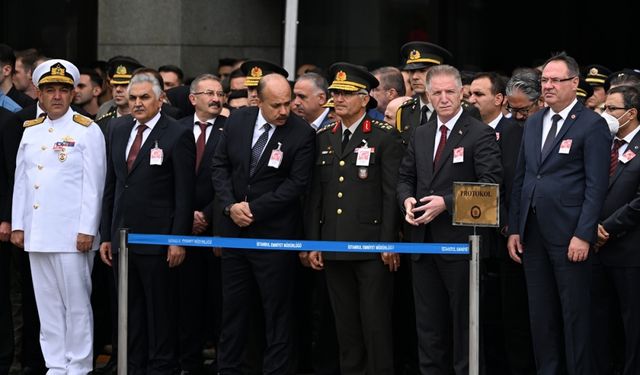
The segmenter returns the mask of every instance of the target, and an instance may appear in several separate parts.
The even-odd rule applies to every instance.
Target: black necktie
[[[349,129],[345,129],[344,133],[343,131],[342,147],[342,151],[343,153],[348,144],[350,137],[351,133]]]
[[[423,105],[421,109],[421,119],[420,124],[425,124],[428,120],[428,115],[429,109],[427,105]]]
[[[269,131],[272,125],[266,123],[262,126],[263,132],[258,139],[252,149],[250,169],[250,176],[254,175],[259,160],[263,150],[266,145],[268,139]]]
[[[557,127],[559,120],[563,118],[559,114],[555,114],[552,118],[552,123],[542,148],[542,154],[543,156],[548,154],[553,146],[557,131]]]

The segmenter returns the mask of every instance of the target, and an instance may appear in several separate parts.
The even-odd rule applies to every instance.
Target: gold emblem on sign
[[[454,198],[454,202],[453,225],[488,227],[497,227],[499,224],[499,184],[494,184],[472,183],[454,182],[453,192]]]
[[[250,74],[252,77],[256,77],[257,78],[262,77],[263,73],[261,68],[257,66],[256,66],[251,69]]]
[[[343,71],[341,70],[336,73],[335,81],[343,81],[347,80],[347,74]]]
[[[409,60],[416,60],[421,58],[421,55],[419,51],[417,50],[412,50],[409,55]]]
[[[127,70],[125,66],[121,65],[119,65],[116,69],[116,74],[120,75],[124,75],[127,74]]]
[[[597,75],[598,73],[598,69],[594,67],[590,69],[589,74],[590,75]]]

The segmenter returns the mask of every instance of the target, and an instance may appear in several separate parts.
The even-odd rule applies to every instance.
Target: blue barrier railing
[[[375,252],[386,252],[428,254],[469,254],[469,245],[464,243],[428,243],[380,242],[358,242],[324,241],[288,240],[272,239],[259,239],[216,237],[184,236],[145,234],[135,234],[131,233],[128,237],[128,244],[169,245],[201,247],[239,248],[243,249],[264,250],[311,251],[316,250],[338,252],[364,252],[368,253]]]

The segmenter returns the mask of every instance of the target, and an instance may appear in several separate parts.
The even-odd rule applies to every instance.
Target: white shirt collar
[[[457,122],[463,111],[462,107],[460,107],[458,111],[452,118],[452,119],[445,123],[442,122],[439,117],[437,118],[438,128],[439,129],[443,124],[448,128],[449,132],[451,131],[455,124]]]
[[[486,124],[490,126],[495,130],[498,124],[503,117],[502,113],[499,113],[497,117],[493,120]]]
[[[159,111],[156,115],[147,122],[144,124],[150,129],[148,130],[153,130],[153,129],[159,120],[161,115],[161,114]],[[134,128],[135,130],[141,124],[137,119]]]

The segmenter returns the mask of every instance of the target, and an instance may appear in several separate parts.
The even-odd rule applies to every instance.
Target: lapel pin
[[[570,117],[572,118],[570,119],[575,119],[576,117],[575,113],[574,115],[573,113]]]
[[[460,130],[458,131],[459,135],[462,135],[463,134],[462,130]]]

